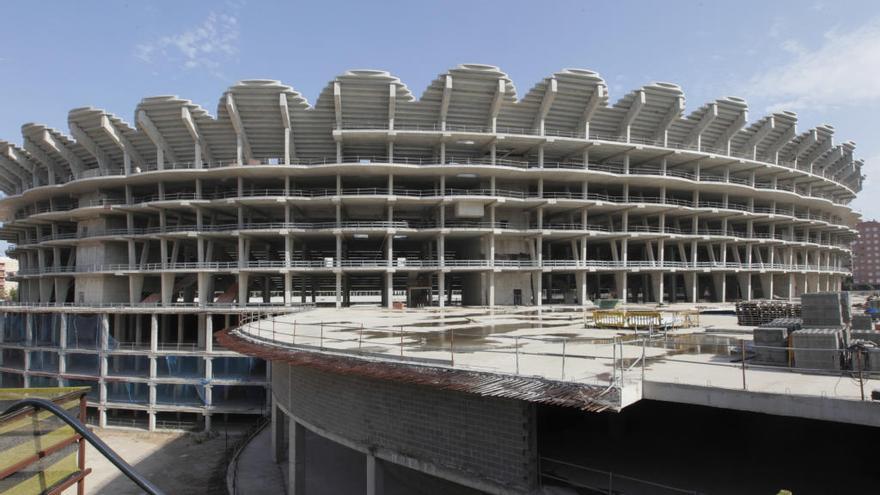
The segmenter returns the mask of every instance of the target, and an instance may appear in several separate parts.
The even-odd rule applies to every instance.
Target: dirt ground
[[[114,450],[150,481],[169,494],[226,494],[225,478],[228,459],[226,453],[241,437],[241,433],[230,431],[227,436],[224,431],[209,433],[151,433],[140,431],[94,428],[95,432]],[[93,471],[86,479],[86,493],[122,495],[143,493],[139,488],[89,445],[86,456],[87,464]],[[75,486],[64,493],[75,494]]]

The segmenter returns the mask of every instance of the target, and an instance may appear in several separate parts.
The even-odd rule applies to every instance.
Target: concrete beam
[[[61,165],[57,162],[28,137],[23,137],[23,148],[35,159],[37,163],[42,164],[50,176],[53,175],[65,180],[67,175]]]
[[[822,159],[817,159],[815,164],[820,168],[825,169],[845,158],[844,150],[842,146],[838,145],[830,150],[831,151],[820,158]]]
[[[685,145],[691,145],[697,142],[701,136],[702,132],[718,117],[718,107],[717,103],[710,103],[707,110],[685,139],[684,142]]]
[[[285,164],[289,164],[291,157],[295,157],[295,145],[293,137],[292,120],[289,110],[287,96],[285,93],[279,93],[279,106],[282,120],[282,124],[285,134]]]
[[[243,123],[232,94],[227,94],[225,103],[227,111],[240,144],[242,159],[250,161],[253,157],[252,152]]]
[[[684,98],[680,96],[674,99],[673,103],[656,129],[654,136],[654,140],[663,140],[665,144],[666,133],[673,122],[680,117],[684,109]]]
[[[144,110],[139,110],[136,117],[137,122],[157,148],[160,149],[166,159],[173,163],[178,161],[176,155],[161,133]]]
[[[20,154],[11,146],[7,145],[6,149],[1,156],[5,161],[8,171],[20,179],[22,187],[32,182],[36,172],[33,163]]]
[[[627,137],[629,141],[629,130],[631,125],[635,120],[642,109],[645,105],[646,101],[646,94],[644,90],[638,90],[632,103],[625,116],[622,120],[618,129],[618,135]]]
[[[741,152],[749,153],[752,159],[756,159],[758,145],[764,140],[769,133],[775,129],[775,118],[771,115],[740,149]]]
[[[558,93],[558,83],[556,78],[549,78],[538,112],[535,117],[533,128],[538,131],[540,135],[544,135],[544,125],[546,117],[547,116]]]
[[[195,144],[201,149],[202,159],[205,162],[212,163],[214,160],[208,143],[200,133],[197,125],[192,117],[190,109],[184,105],[181,109],[181,117],[187,130],[193,139]]]
[[[65,161],[67,161],[75,175],[79,175],[85,170],[85,166],[81,159],[72,152],[64,143],[57,139],[55,137],[52,133],[47,130],[44,130],[41,137],[42,142],[63,157]]]
[[[811,129],[808,134],[796,147],[794,159],[798,161],[802,155],[803,156],[810,147],[818,142],[818,133],[816,129]]]
[[[13,171],[17,166],[16,164],[10,161],[7,157],[0,155],[0,175],[8,181],[10,181],[12,184],[19,183],[19,185],[24,186],[24,179],[19,175]]]
[[[116,127],[110,120],[108,116],[104,115],[101,118],[101,128],[125,154],[126,152],[130,158],[137,166],[144,167],[146,163],[141,156],[139,152],[125,136]]]
[[[748,119],[748,112],[744,109],[724,132],[719,137],[714,147],[724,149],[729,155],[730,151],[730,142],[735,135],[744,127]]]
[[[335,115],[336,129],[342,129],[343,126],[342,115],[341,85],[339,81],[333,81],[333,89],[334,105]]]
[[[811,164],[819,159],[823,155],[834,147],[833,140],[833,136],[826,136],[825,139],[817,138],[817,147],[810,153],[805,156],[805,162]]]
[[[390,83],[389,86],[388,114],[388,129],[393,130],[394,126],[396,107],[396,83]]]
[[[602,101],[606,94],[606,86],[598,85],[586,103],[584,110],[580,118],[577,130],[585,130],[585,138],[589,139],[589,124],[595,112]]]
[[[497,118],[500,112],[505,90],[504,79],[498,79],[494,96],[490,108],[487,126],[494,132],[496,131]]]
[[[99,168],[106,173],[109,169],[111,161],[104,151],[100,148],[88,134],[74,122],[70,122],[69,127],[72,135],[80,145],[81,145],[91,154],[96,158]]]
[[[792,125],[773,143],[767,147],[767,151],[768,155],[773,157],[775,163],[778,163],[778,152],[796,136],[796,125]]]
[[[441,129],[445,131],[447,116],[451,98],[452,88],[452,75],[446,75],[445,78],[440,110],[440,121]]]
[[[6,193],[9,194],[13,194],[16,189],[24,190],[26,182],[21,177],[10,171],[15,164],[10,162],[6,157],[0,156],[0,180],[3,184],[8,186]]]

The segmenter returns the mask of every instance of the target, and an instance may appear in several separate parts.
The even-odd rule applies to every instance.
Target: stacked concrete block
[[[849,292],[823,292],[821,293],[814,293],[802,294],[801,299],[802,304],[801,311],[801,316],[805,327],[831,327],[842,328],[850,319]]]
[[[789,335],[788,329],[781,327],[776,328],[772,327],[763,326],[753,329],[753,338],[755,349],[754,362],[778,365],[786,365],[788,362],[788,354],[786,349]]]
[[[852,301],[851,296],[849,291],[843,291],[838,294],[840,294],[840,301],[843,318],[845,323],[850,323],[853,315],[852,310]]]
[[[861,341],[862,345],[862,370],[874,373],[880,372],[880,331],[872,330],[853,330],[851,335],[854,343]],[[858,370],[858,359],[853,353],[852,364],[852,370]]]
[[[873,330],[874,328],[872,319],[870,315],[857,314],[852,316],[852,320],[851,327],[853,331],[860,330]]]
[[[862,370],[873,374],[880,373],[880,348],[875,347],[873,348],[867,348],[863,353],[864,358],[864,362]]]
[[[794,365],[799,368],[827,370],[841,370],[841,351],[843,343],[842,329],[826,328],[806,328],[792,333],[792,345],[794,349]]]
[[[853,341],[858,340],[867,341],[871,342],[880,347],[880,331],[874,330],[856,330],[854,329],[851,334]]]
[[[785,318],[777,318],[768,323],[761,325],[761,327],[776,328],[784,328],[788,329],[789,333],[802,329],[803,323],[802,318],[787,317]]]
[[[802,322],[800,318],[777,318],[770,322],[762,325],[753,331],[753,338],[755,349],[755,354],[754,361],[765,364],[784,365],[788,365],[789,359],[787,347],[790,334],[801,329]]]

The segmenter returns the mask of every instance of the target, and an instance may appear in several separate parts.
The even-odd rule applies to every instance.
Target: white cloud
[[[746,93],[750,96],[768,99],[777,102],[772,106],[773,110],[784,108],[794,110],[812,107],[817,108],[862,104],[880,100],[880,19],[874,19],[858,29],[841,33],[834,31],[826,33],[820,46],[814,50],[806,49],[796,40],[784,40],[782,49],[794,55],[794,60],[756,76],[749,82]]]
[[[230,61],[238,54],[239,36],[239,27],[237,18],[233,15],[211,12],[205,20],[198,25],[179,33],[161,37],[154,41],[137,45],[135,49],[135,55],[144,62],[151,64],[163,61],[177,65],[185,69],[205,69],[217,74],[224,63]]]

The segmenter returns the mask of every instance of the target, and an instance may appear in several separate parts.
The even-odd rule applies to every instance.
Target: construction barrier
[[[587,320],[587,326],[599,328],[659,329],[664,328],[689,328],[699,325],[699,313],[693,310],[687,311],[626,310],[593,310],[592,315],[592,321]]]
[[[90,470],[85,467],[85,442],[73,429],[57,416],[48,411],[24,408],[0,417],[0,493],[27,495],[59,493],[75,484],[83,488],[83,480]],[[81,420],[85,418],[86,394],[89,388],[83,387],[0,389],[0,411],[22,398],[41,398],[50,400]]]

